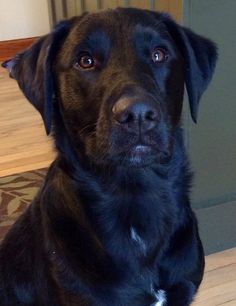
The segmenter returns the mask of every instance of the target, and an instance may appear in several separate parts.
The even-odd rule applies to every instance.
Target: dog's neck
[[[168,219],[170,221],[172,213],[177,213],[178,207],[178,203],[173,203],[172,199],[174,199],[173,193],[181,193],[183,188],[178,185],[178,180],[187,181],[182,178],[188,174],[185,156],[178,151],[182,148],[182,136],[174,138],[177,140],[175,144],[174,153],[171,159],[166,163],[151,166],[143,168],[135,167],[111,166],[109,165],[100,167],[91,164],[84,166],[80,159],[76,157],[74,151],[67,144],[67,155],[59,154],[57,164],[65,174],[70,177],[80,197],[85,203],[94,203],[93,206],[89,205],[84,206],[90,209],[89,213],[93,223],[101,222],[105,215],[109,214],[109,210],[114,211],[123,221],[127,222],[126,226],[130,229],[132,228],[140,232],[146,232],[146,220],[151,220],[148,225],[149,233],[150,237],[158,230],[155,226],[155,218],[162,213],[162,208],[157,205],[163,201],[160,196],[162,190],[166,196],[166,201],[171,209],[165,209],[170,215]],[[70,156],[72,160],[69,160],[64,156]],[[187,195],[182,195],[181,198],[187,197]],[[147,215],[143,218],[144,211]],[[163,215],[160,219],[164,219]],[[71,154],[68,154],[69,149]]]

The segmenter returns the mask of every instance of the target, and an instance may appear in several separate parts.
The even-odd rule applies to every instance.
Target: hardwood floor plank
[[[196,298],[195,303],[192,305],[196,306],[203,305],[213,306],[220,305],[227,302],[235,300],[236,302],[236,289],[235,291],[236,285],[236,280],[231,282],[226,282],[226,284],[222,278],[222,282],[220,285],[210,288],[207,290],[201,290]]]
[[[236,263],[236,253],[235,248],[231,248],[233,249],[229,249],[223,252],[221,252],[207,256],[206,261],[206,267],[205,271],[207,272],[208,271],[214,270],[220,267],[226,266],[231,264]]]
[[[226,306],[236,306],[236,300],[231,300],[233,301],[229,301],[221,304],[219,305]]]
[[[223,278],[224,282],[229,282],[236,281],[236,263],[221,267],[220,267],[216,269],[209,272],[206,272],[204,276],[204,280],[201,286],[201,291],[208,290],[208,289],[219,285],[223,282],[222,281]],[[221,275],[221,278],[218,278],[218,275]]]

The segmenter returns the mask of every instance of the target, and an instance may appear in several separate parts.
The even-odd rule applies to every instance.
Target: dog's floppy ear
[[[47,135],[50,133],[52,120],[52,107],[54,91],[53,84],[53,77],[52,68],[53,62],[59,49],[60,45],[66,36],[70,28],[72,20],[67,21],[63,21],[58,24],[51,33],[41,38],[29,48],[18,54],[13,58],[4,62],[2,65],[4,68],[8,69],[11,77],[17,80],[19,86],[28,100],[29,100],[40,113],[43,119]]]
[[[188,95],[189,99],[190,109],[192,118],[195,123],[197,122],[197,118],[198,106],[201,96],[207,87],[212,77],[214,70],[217,58],[217,49],[215,44],[211,41],[201,36],[196,34],[190,30],[177,24],[168,16],[165,23],[171,35],[182,55],[184,60],[185,70],[185,82]]]

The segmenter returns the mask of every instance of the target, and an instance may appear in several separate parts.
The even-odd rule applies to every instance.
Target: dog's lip
[[[143,144],[136,144],[138,145],[134,145],[131,150],[132,153],[142,154],[143,153],[147,153],[151,151],[151,147],[149,145]]]
[[[132,160],[134,159],[141,160],[148,156],[152,153],[152,147],[148,145],[142,144],[139,144],[132,146],[130,150],[130,156]]]
[[[132,165],[142,165],[144,161],[152,155],[152,147],[148,145],[144,144],[136,144],[131,147],[129,157],[129,161],[130,161]]]

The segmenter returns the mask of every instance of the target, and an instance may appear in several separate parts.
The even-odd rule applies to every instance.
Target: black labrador
[[[24,94],[41,114],[48,134],[53,133],[58,154],[47,174],[44,185],[30,206],[18,220],[2,242],[0,252],[0,304],[6,306],[22,305],[47,306],[91,305],[100,306],[185,306],[190,305],[202,279],[204,267],[203,249],[198,234],[197,222],[189,202],[189,190],[191,179],[184,145],[180,119],[185,85],[188,93],[192,119],[196,122],[199,99],[212,77],[216,60],[216,47],[212,42],[175,23],[168,15],[149,11],[130,8],[120,8],[91,14],[87,13],[58,24],[51,33],[38,40],[34,45],[3,64],[18,83]]]

